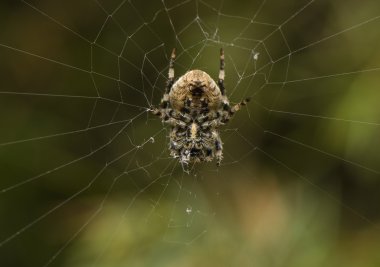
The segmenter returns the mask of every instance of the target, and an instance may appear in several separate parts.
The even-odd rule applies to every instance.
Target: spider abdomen
[[[206,72],[199,70],[191,70],[178,79],[173,85],[172,89],[169,94],[169,100],[172,108],[179,110],[186,108],[190,110],[199,110],[203,108],[207,108],[211,110],[215,110],[219,108],[222,102],[222,96],[221,92],[219,88],[215,82]]]

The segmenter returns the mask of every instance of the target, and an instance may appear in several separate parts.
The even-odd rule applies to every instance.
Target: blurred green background
[[[76,1],[41,0],[37,1],[1,1],[0,6],[0,126],[0,266],[269,266],[380,266],[380,166],[380,114],[379,103],[380,61],[380,1],[282,1],[278,0],[256,1],[121,1],[90,0]],[[221,130],[225,159],[218,169],[214,163],[200,164],[184,169],[168,155],[168,130],[146,110],[158,103],[164,91],[169,55],[173,47],[177,48],[176,77],[196,67],[217,78],[219,48],[224,47],[226,56],[226,88],[232,103],[250,95],[253,101]]]

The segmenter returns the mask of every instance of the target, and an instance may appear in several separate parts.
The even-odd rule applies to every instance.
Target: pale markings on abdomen
[[[198,128],[197,124],[196,123],[192,123],[191,126],[191,139],[195,139],[196,137],[197,132]]]

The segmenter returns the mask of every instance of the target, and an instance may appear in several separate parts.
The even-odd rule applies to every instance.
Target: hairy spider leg
[[[169,63],[168,80],[166,88],[165,93],[161,101],[161,108],[165,108],[164,109],[169,107],[169,94],[171,90],[174,83],[175,78],[174,75],[175,75],[174,68],[174,63],[176,56],[175,52],[175,48],[173,48],[170,59]]]
[[[175,52],[175,48],[173,48],[169,62],[168,79],[166,88],[165,93],[161,100],[160,107],[160,109],[156,108],[152,108],[152,112],[154,115],[162,117],[163,120],[169,114],[164,114],[164,109],[167,109],[169,106],[169,94],[174,83],[175,78],[174,75],[175,75],[174,68],[174,63],[176,56]]]
[[[167,123],[173,126],[178,125],[184,127],[192,121],[192,119],[189,114],[178,112],[174,110],[170,109],[167,110],[169,110],[168,112],[164,111],[164,113],[162,117],[162,121],[165,123]]]
[[[229,111],[229,115],[232,116],[238,111],[242,108],[240,107],[247,105],[247,104],[250,100],[250,98],[247,98],[243,100],[239,103],[234,105],[235,106],[230,107]]]
[[[228,122],[231,117],[238,111],[242,108],[240,107],[247,105],[247,104],[250,100],[250,98],[247,98],[245,99],[231,107],[229,103],[228,102],[224,102],[223,106],[223,110],[220,122],[224,123]]]
[[[222,147],[222,143],[220,137],[218,136],[215,142],[215,155],[217,162],[217,166],[220,166],[221,162],[223,158]]]
[[[175,52],[175,48],[173,48],[170,59],[169,63],[168,80],[167,86],[166,88],[166,92],[167,94],[170,93],[171,88],[174,83],[175,75],[174,67],[174,63],[176,56]]]
[[[227,123],[234,114],[238,111],[250,101],[250,98],[246,98],[239,103],[231,107],[230,104],[226,101],[224,102],[222,111],[219,111],[219,110],[203,114],[197,118],[198,123],[200,124],[202,128],[212,127],[216,127],[219,125]]]
[[[218,81],[218,85],[220,89],[222,95],[224,96],[225,94],[224,80],[225,76],[225,66],[224,51],[222,47],[220,50],[220,65]]]

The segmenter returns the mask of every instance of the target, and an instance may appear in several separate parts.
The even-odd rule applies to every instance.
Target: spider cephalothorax
[[[163,122],[171,125],[170,142],[169,148],[173,157],[179,158],[180,162],[185,164],[193,162],[211,161],[216,158],[218,166],[222,159],[222,143],[219,133],[219,127],[228,122],[232,115],[250,100],[246,99],[231,107],[225,94],[224,81],[224,53],[222,48],[220,55],[220,67],[218,85],[206,72],[199,70],[190,70],[182,76],[176,81],[174,81],[174,68],[175,50],[173,49],[170,62],[169,71],[169,78],[166,91],[161,101],[160,107],[152,109],[153,114],[160,116]]]

